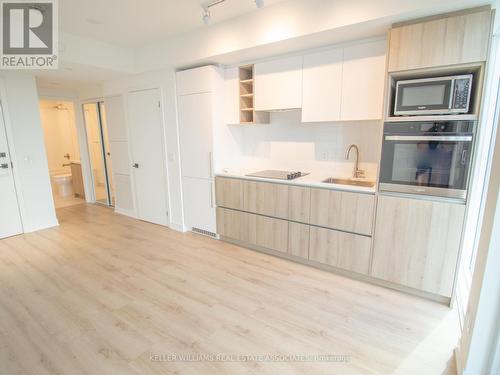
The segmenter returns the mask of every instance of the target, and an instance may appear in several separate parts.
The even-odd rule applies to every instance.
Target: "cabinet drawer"
[[[307,259],[309,258],[309,249],[310,229],[309,225],[292,222],[289,222],[288,233],[288,254],[300,257]]]
[[[269,249],[281,252],[286,253],[288,248],[288,226],[289,222],[285,220],[276,219],[258,215],[251,215],[256,217],[256,245]]]
[[[372,227],[374,211],[374,195],[321,189],[311,189],[311,208],[310,223],[315,225],[357,233],[368,235],[372,235]]]
[[[307,187],[293,186],[289,186],[288,195],[289,202],[288,206],[289,206],[288,216],[289,220],[296,221],[304,223],[309,223],[310,217],[310,205],[311,189]]]
[[[370,257],[371,241],[370,237],[363,236],[322,228],[310,226],[310,235],[309,259],[321,263],[363,274],[368,274]]]
[[[269,216],[286,219],[288,219],[288,185],[280,184],[259,182],[243,180],[243,210],[254,213]]]
[[[243,209],[243,181],[239,179],[216,177],[215,181],[216,197],[216,205],[218,206],[240,210]]]
[[[265,248],[281,252],[286,253],[288,248],[288,221],[284,220],[271,218],[263,216],[217,207],[217,233],[222,236],[239,241],[246,244],[259,246]]]

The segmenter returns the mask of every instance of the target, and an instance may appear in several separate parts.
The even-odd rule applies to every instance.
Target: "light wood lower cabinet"
[[[449,203],[380,195],[378,201],[374,247],[371,275],[381,279],[447,297],[451,296],[458,258],[465,208],[462,204]]]
[[[226,178],[222,178],[218,177],[215,179],[216,201],[217,206],[220,206],[228,208],[239,209],[239,210],[243,209],[243,187],[244,181],[240,179]]]
[[[288,218],[288,185],[244,180],[243,183],[243,210],[254,213],[269,216],[286,219]]]
[[[333,230],[311,226],[310,233],[309,259],[321,263],[330,265],[339,268],[363,274],[368,274],[371,248],[371,238],[364,236]]]
[[[310,224],[356,233],[368,235],[372,235],[372,229],[375,199],[374,195],[323,189],[311,189],[311,203]]]
[[[277,251],[287,253],[288,247],[288,221],[229,209],[217,207],[217,231],[219,235],[251,245],[255,245]]]
[[[294,186],[290,186],[288,191],[289,207],[288,213],[289,215],[289,220],[305,223],[309,223],[310,215],[310,206],[311,188],[307,187]]]
[[[309,257],[310,226],[309,225],[292,222],[289,222],[288,237],[288,254],[306,259],[310,258]]]

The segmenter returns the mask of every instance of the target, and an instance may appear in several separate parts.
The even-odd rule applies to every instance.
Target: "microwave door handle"
[[[452,79],[450,83],[450,89],[449,100],[448,109],[450,109],[450,111],[453,107],[453,100],[455,93],[455,79]]]

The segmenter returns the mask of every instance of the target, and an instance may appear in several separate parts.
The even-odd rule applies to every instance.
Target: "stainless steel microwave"
[[[398,116],[415,115],[456,114],[461,114],[468,113],[470,103],[473,78],[472,74],[461,75],[405,80],[400,80],[396,82],[396,88],[394,104],[394,115]]]

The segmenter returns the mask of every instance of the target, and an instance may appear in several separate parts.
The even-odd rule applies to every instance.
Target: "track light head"
[[[256,3],[257,8],[262,8],[264,5],[264,0],[255,0],[255,5]]]
[[[203,14],[202,18],[205,25],[208,25],[210,22],[211,18],[210,11],[209,12],[208,8],[204,8],[203,13]]]

